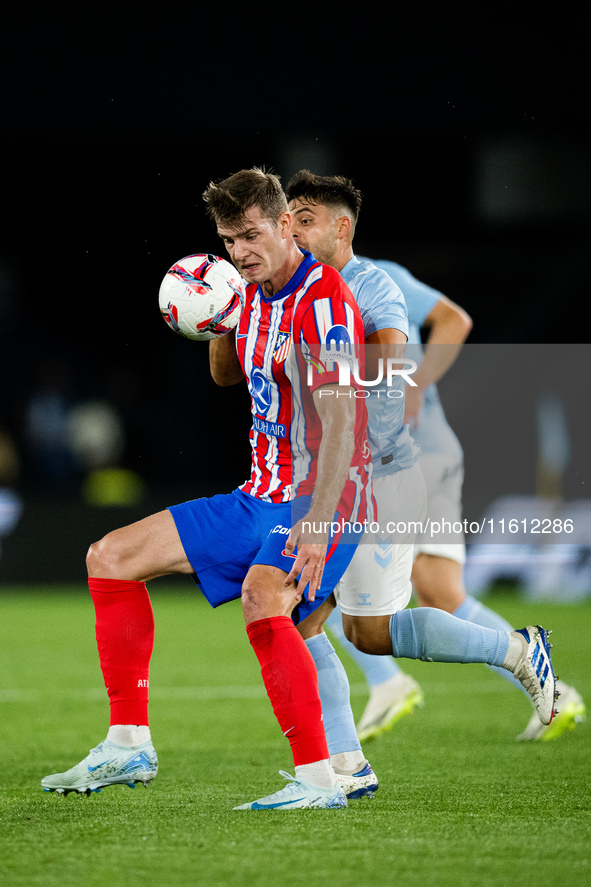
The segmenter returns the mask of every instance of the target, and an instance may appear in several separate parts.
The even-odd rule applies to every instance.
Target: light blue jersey
[[[391,397],[395,390],[394,386],[388,386],[385,379],[377,386],[370,389],[371,393],[366,402],[368,410],[368,438],[372,452],[374,476],[380,476],[411,467],[416,461],[420,450],[411,436],[408,425],[403,425],[404,409],[404,397]],[[368,260],[354,257],[341,269],[341,275],[351,290],[360,308],[365,328],[366,337],[380,329],[393,328],[398,329],[408,336],[409,330],[405,300],[399,288],[391,278]]]
[[[413,360],[416,353],[421,354],[423,349],[415,347],[421,344],[420,329],[429,313],[442,297],[440,292],[416,279],[406,268],[392,261],[386,260],[368,260],[358,257],[360,264],[368,261],[388,274],[402,292],[407,306],[409,327],[408,341],[413,347]],[[462,457],[462,448],[458,439],[448,423],[441,403],[436,385],[432,384],[424,391],[424,404],[420,412],[417,427],[413,429],[412,436],[424,453],[434,453]]]

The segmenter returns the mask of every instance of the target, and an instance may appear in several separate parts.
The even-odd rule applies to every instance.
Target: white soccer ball
[[[245,284],[238,271],[230,262],[211,254],[196,254],[182,258],[167,271],[159,289],[159,303],[162,316],[169,327],[178,334],[186,338],[198,341],[205,341],[225,335],[237,325],[245,292]]]

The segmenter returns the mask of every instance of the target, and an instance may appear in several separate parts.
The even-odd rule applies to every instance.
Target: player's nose
[[[235,260],[239,260],[249,255],[250,251],[246,243],[235,242],[234,247],[234,256]]]

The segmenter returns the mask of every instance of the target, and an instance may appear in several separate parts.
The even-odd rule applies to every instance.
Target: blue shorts
[[[197,499],[169,507],[187,557],[194,571],[194,579],[211,606],[215,607],[240,597],[243,583],[249,568],[254,564],[272,565],[289,574],[293,561],[292,556],[283,554],[293,519],[292,503],[267,503],[235,489],[232,493]],[[291,616],[298,623],[312,612],[331,594],[350,562],[363,533],[354,533],[349,525],[345,523],[345,532],[338,538],[330,537],[321,588],[317,591],[315,601],[311,604],[304,599]],[[306,503],[302,503],[304,515],[307,510]]]

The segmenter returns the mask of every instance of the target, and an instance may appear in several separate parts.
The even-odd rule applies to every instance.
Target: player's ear
[[[291,214],[287,211],[281,213],[278,219],[278,227],[280,228],[281,234],[282,239],[285,239],[291,232],[292,223],[292,219]]]
[[[342,216],[337,219],[337,230],[336,228],[338,238],[349,238],[351,235],[351,219],[347,216]]]

